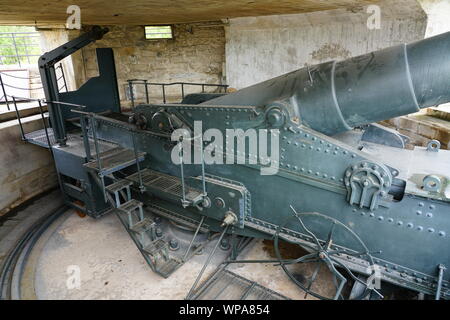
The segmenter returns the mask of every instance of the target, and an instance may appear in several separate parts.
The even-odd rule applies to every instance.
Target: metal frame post
[[[46,138],[50,151],[52,147],[51,145],[51,142],[49,136],[46,123],[45,122],[44,112],[43,111],[42,104],[41,100],[38,100],[39,109],[40,111],[43,124],[45,133],[46,134]]]
[[[149,81],[145,80],[144,81],[145,91],[146,99],[146,103],[149,104],[149,97],[148,86],[147,82]]]
[[[3,93],[7,107],[8,111],[10,111],[10,108],[8,98],[4,85],[3,79],[1,73],[0,74],[0,83]]]
[[[17,106],[17,104],[14,96],[12,97],[16,113],[20,129],[22,138],[23,142],[24,141],[26,140],[23,127],[20,116]]]

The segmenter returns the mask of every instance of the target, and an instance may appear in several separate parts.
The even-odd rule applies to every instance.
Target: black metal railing
[[[50,137],[48,131],[48,126],[45,120],[45,114],[43,104],[43,100],[41,99],[34,99],[21,97],[11,96],[14,106],[19,126],[20,130],[21,138],[23,141],[27,141],[27,139],[25,131],[23,126],[21,117],[19,109],[17,106],[17,102],[18,100],[22,101],[31,102],[37,102],[39,108],[39,112],[41,116],[42,121],[44,130],[45,130],[46,139],[49,146],[51,146]]]
[[[39,113],[41,117],[47,143],[47,145],[50,149],[52,145],[51,137],[54,136],[53,131],[49,132],[51,128],[48,120],[46,121],[47,116],[44,108],[47,104],[51,104],[53,107],[53,111],[56,116],[56,120],[62,124],[62,128],[63,140],[67,139],[67,135],[61,111],[61,106],[71,108],[75,108],[74,110],[86,109],[86,106],[82,105],[64,102],[58,101],[48,101],[44,99],[35,99],[20,97],[12,96],[12,102],[14,105],[15,110],[19,126],[21,137],[23,141],[30,142],[30,137],[27,135],[31,133],[26,133],[23,126],[22,119],[17,103],[19,101],[32,102],[36,102],[39,109]]]
[[[201,88],[201,93],[205,93],[207,88],[216,88],[220,92],[226,93],[226,91],[229,86],[224,84],[209,84],[205,83],[185,82],[159,83],[153,82],[147,81],[149,80],[137,79],[131,79],[127,80],[128,88],[131,102],[131,106],[134,108],[135,104],[134,87],[139,85],[144,87],[145,97],[146,103],[150,103],[150,99],[149,88],[152,86],[161,87],[162,103],[167,104],[167,93],[166,88],[173,86],[179,86],[182,99],[184,99],[186,92],[185,90],[187,86],[193,86]]]
[[[11,78],[31,81],[31,80],[40,78],[40,76],[35,76],[23,77],[7,73],[6,71],[0,71],[0,88],[1,92],[0,103],[5,103],[9,112],[10,110],[10,106],[11,100],[13,96],[7,93],[7,88],[13,89],[25,92],[32,92],[37,95],[39,94],[43,96],[44,94],[43,87],[41,86],[33,88],[28,88],[15,86],[8,83],[9,82],[4,80],[7,78]],[[63,88],[68,93],[67,83],[65,78],[65,74],[61,63],[55,69],[57,79],[58,87],[58,92],[62,92]],[[31,98],[27,98],[19,97],[15,96],[16,102],[26,102],[35,101]],[[40,91],[37,94],[36,91]]]

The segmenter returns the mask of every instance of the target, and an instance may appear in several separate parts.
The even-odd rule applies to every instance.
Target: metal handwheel
[[[339,255],[343,254],[360,258],[363,257],[372,267],[374,264],[373,258],[365,244],[355,232],[339,221],[328,216],[318,213],[299,213],[291,206],[294,215],[289,219],[296,219],[299,223],[301,228],[310,241],[306,243],[293,242],[310,252],[294,260],[286,260],[281,257],[279,242],[279,238],[292,242],[292,240],[287,240],[280,231],[284,228],[279,226],[274,236],[274,247],[276,256],[283,270],[292,281],[305,292],[305,296],[310,295],[320,299],[331,300],[331,297],[326,297],[316,292],[311,289],[319,274],[321,267],[325,264],[332,276],[336,291],[332,299],[336,300],[340,299],[344,299],[342,292],[347,281],[347,277],[342,274],[340,270],[343,270],[345,274],[356,282],[359,282],[363,287],[362,293],[352,299],[363,299],[373,292],[381,297],[383,296],[374,288],[368,286],[370,285],[357,276],[345,265],[340,260]],[[336,233],[337,228],[341,229],[345,234],[344,236],[353,238],[363,251],[355,252],[337,247],[333,242],[333,237]],[[313,263],[317,264],[310,278],[308,279],[307,284],[301,282],[288,267],[288,265]],[[326,240],[320,240],[305,224],[303,219],[306,217],[314,217],[313,221],[318,225],[325,226],[330,226]]]

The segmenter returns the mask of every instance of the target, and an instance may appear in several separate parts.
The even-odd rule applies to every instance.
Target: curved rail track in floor
[[[21,299],[33,300],[37,298],[34,285],[35,272],[39,256],[46,242],[57,228],[68,216],[68,207],[64,205],[61,199],[61,195],[59,191],[54,191],[43,197],[36,200],[14,213],[8,214],[7,217],[2,217],[0,224],[0,300]]]

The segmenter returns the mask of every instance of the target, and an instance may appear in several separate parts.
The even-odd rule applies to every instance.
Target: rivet
[[[428,207],[432,210],[436,209],[435,208],[435,205],[431,205]]]
[[[419,210],[417,211],[416,212],[417,215],[421,215],[422,213],[423,212]]]
[[[432,228],[428,228],[428,232],[432,233],[436,231]]]
[[[422,231],[423,229],[423,227],[422,226],[418,226],[416,229],[419,231]]]
[[[433,217],[433,214],[429,212],[425,215],[430,218]]]
[[[422,202],[420,202],[418,203],[419,207],[423,207],[424,205],[424,203]]]
[[[411,222],[407,224],[408,229],[409,228],[413,228],[414,227],[413,222],[412,224]]]
[[[402,226],[403,224],[403,222],[402,221],[398,221],[397,224],[398,226]]]
[[[440,231],[439,234],[439,236],[444,237],[445,237],[446,233],[444,231]]]

